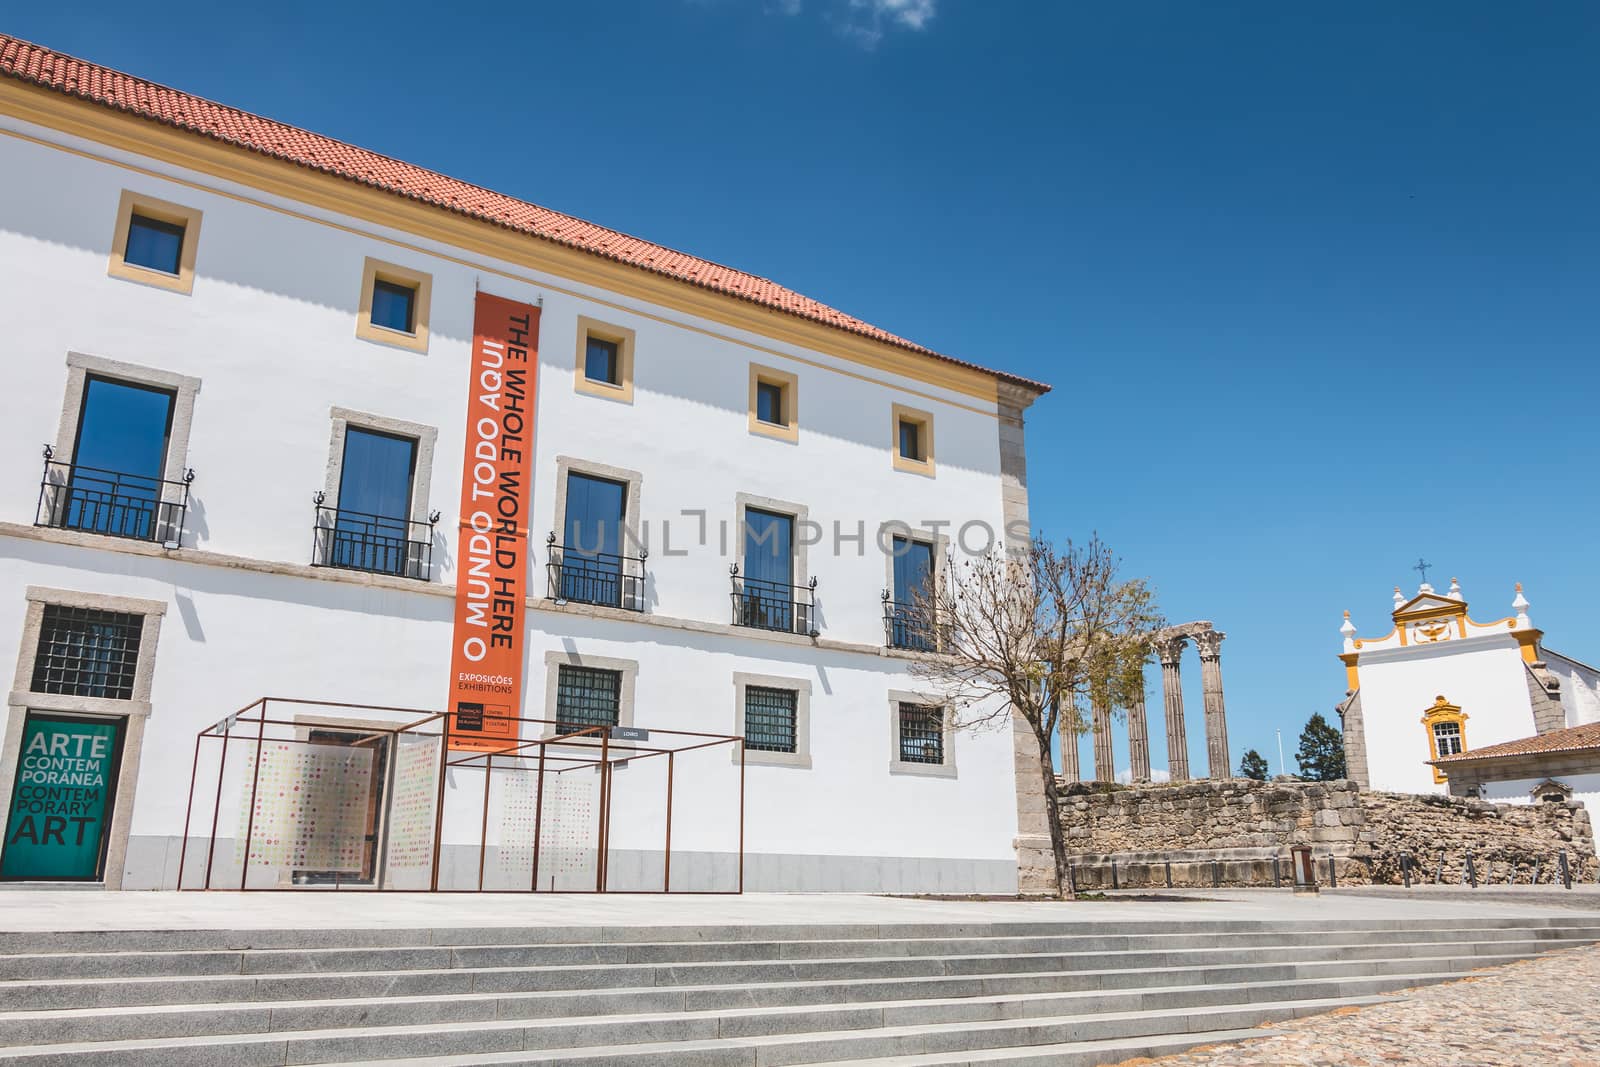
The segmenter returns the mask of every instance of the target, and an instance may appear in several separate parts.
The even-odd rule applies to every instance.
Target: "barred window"
[[[561,664],[558,669],[556,708],[557,732],[567,733],[593,726],[616,726],[619,721],[621,671]]]
[[[944,749],[944,711],[940,707],[901,702],[899,707],[900,762],[941,765],[945,762]]]
[[[143,619],[141,615],[48,604],[44,608],[31,688],[33,692],[126,700],[132,698]]]
[[[746,748],[753,750],[792,753],[796,751],[796,717],[797,695],[794,690],[773,688],[749,685],[745,689],[744,731]]]

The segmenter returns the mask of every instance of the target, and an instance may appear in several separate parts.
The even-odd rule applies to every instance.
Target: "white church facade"
[[[664,846],[655,795],[597,813],[611,852],[610,888],[660,889],[664,852],[685,888],[730,889],[729,856],[744,855],[743,889],[1010,892],[1017,888],[1017,757],[1010,731],[955,735],[942,697],[912,670],[930,640],[909,609],[917,582],[946,550],[980,553],[1027,541],[1023,413],[1049,386],[938,354],[765,280],[310,133],[0,36],[0,282],[7,318],[0,475],[0,651],[16,665],[0,758],[4,880],[154,888],[192,885],[205,863],[253,885],[326,882],[381,888],[400,855],[396,787],[409,773],[397,709],[449,709],[456,730],[508,729],[513,741],[578,726],[642,747],[651,732],[744,738],[745,758],[678,759]],[[448,812],[434,860],[452,889],[494,884],[516,852],[527,884],[527,827],[557,799],[526,786],[527,749],[502,779],[459,766],[433,778]],[[349,854],[292,841],[306,826],[245,787],[290,795],[333,766],[358,768],[362,793],[333,799],[357,842]],[[366,710],[289,703],[282,737],[237,744],[254,720],[233,714],[264,695],[326,701]],[[617,762],[616,782],[658,774],[639,759]],[[258,844],[265,863],[294,871],[252,875]],[[514,152],[547,155],[509,129]],[[226,761],[199,734],[226,735]]]
[[[1363,638],[1347,610],[1341,630],[1348,691],[1341,704],[1348,774],[1365,788],[1386,791],[1483,796],[1493,800],[1531,803],[1556,797],[1600,803],[1600,764],[1579,766],[1600,752],[1576,756],[1600,722],[1600,669],[1548,648],[1530,615],[1530,604],[1518,583],[1509,602],[1510,615],[1484,622],[1473,619],[1459,584],[1454,578],[1443,594],[1425,582],[1409,599],[1396,587],[1387,633]],[[1537,752],[1561,753],[1561,766],[1539,767]]]

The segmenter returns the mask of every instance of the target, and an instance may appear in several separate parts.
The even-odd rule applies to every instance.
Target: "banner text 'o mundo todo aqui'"
[[[476,298],[457,551],[457,580],[449,700],[451,749],[501,750],[516,742],[521,711],[523,645],[529,564],[527,531],[531,490],[530,472],[536,404],[539,308],[480,292]]]

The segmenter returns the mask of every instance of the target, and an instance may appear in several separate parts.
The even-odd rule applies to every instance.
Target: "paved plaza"
[[[1488,969],[1479,976],[1404,992],[1392,1003],[1346,1009],[1271,1026],[1272,1036],[1255,1041],[1205,1047],[1155,1060],[1128,1061],[1123,1067],[1143,1064],[1176,1067],[1372,1067],[1401,1064],[1423,1067],[1465,1067],[1537,1064],[1547,1067],[1600,1067],[1600,945],[1555,952],[1545,956]]]

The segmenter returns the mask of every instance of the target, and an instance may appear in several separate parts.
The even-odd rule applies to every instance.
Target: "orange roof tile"
[[[1472,750],[1430,761],[1436,765],[1440,765],[1500,757],[1533,754],[1545,754],[1600,749],[1600,723],[1591,723]]]
[[[217,103],[5,35],[0,35],[0,74],[267,156],[285,161],[678,280],[986,374],[1043,394],[1049,385],[938,353],[760,277],[653,243],[324,136]]]

